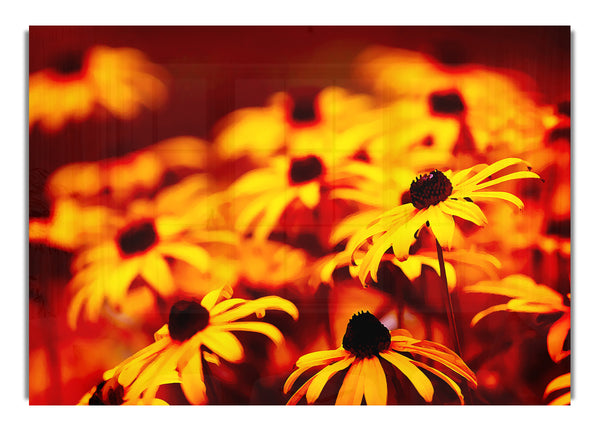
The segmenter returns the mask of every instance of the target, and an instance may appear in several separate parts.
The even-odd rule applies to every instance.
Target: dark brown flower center
[[[102,390],[107,381],[103,381],[99,384],[98,384],[94,393],[90,398],[88,402],[89,405],[119,405],[123,404],[124,400],[124,388],[118,383],[116,389],[109,388],[105,396]]]
[[[154,223],[146,220],[132,224],[118,234],[117,241],[118,245],[124,256],[129,256],[146,251],[156,243],[158,238]]]
[[[431,94],[429,98],[430,109],[432,114],[444,116],[459,116],[465,111],[465,105],[461,95],[454,91],[449,91],[447,92],[436,92]]]
[[[64,54],[57,58],[53,65],[53,69],[57,72],[62,75],[68,75],[75,74],[81,71],[83,67],[84,63],[84,53],[82,52],[73,51]]]
[[[196,301],[186,301],[182,300],[174,304],[170,311],[168,325],[169,333],[172,339],[182,342],[190,338],[194,335],[208,326],[210,316],[209,311]]]
[[[324,171],[322,162],[319,158],[313,155],[305,157],[292,159],[289,171],[289,176],[291,184],[301,184],[318,178]]]
[[[316,107],[317,102],[316,97],[319,91],[319,88],[297,88],[290,91],[292,98],[292,104],[290,112],[290,119],[296,123],[310,123],[317,120],[318,114]]]
[[[343,348],[355,355],[358,358],[368,358],[388,349],[391,343],[391,335],[388,329],[371,313],[363,311],[353,315],[348,324],[343,339]]]
[[[423,209],[443,201],[449,197],[453,189],[450,181],[442,172],[435,170],[427,174],[421,175],[421,176],[412,181],[410,188],[410,196],[412,204],[418,209]]]

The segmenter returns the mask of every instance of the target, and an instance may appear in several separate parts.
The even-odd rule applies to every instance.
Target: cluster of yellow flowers
[[[570,128],[569,114],[553,106],[539,104],[524,83],[501,71],[477,65],[449,70],[424,53],[374,46],[358,56],[354,71],[363,91],[335,86],[297,88],[271,95],[264,106],[243,108],[230,113],[215,126],[214,139],[176,136],[118,158],[66,165],[51,173],[45,185],[51,216],[29,218],[29,242],[69,253],[71,277],[63,293],[68,304],[63,317],[75,336],[92,337],[98,327],[120,328],[125,348],[109,357],[121,357],[107,370],[89,362],[98,384],[80,399],[79,404],[229,404],[278,402],[314,404],[507,403],[504,364],[526,354],[519,346],[509,355],[488,341],[496,331],[518,331],[526,323],[535,336],[547,333],[547,357],[559,366],[569,360],[570,302],[570,234],[560,227],[570,222],[570,141],[558,131]],[[153,110],[168,97],[168,73],[134,49],[99,46],[88,50],[75,70],[46,70],[30,75],[30,126],[51,134],[71,121],[83,121],[99,109],[120,118],[132,118],[143,106]],[[559,375],[551,366],[537,403],[570,404],[570,374]],[[132,354],[126,337],[154,334],[154,341]],[[504,329],[501,320],[481,319],[497,311],[516,312]],[[251,333],[267,336],[275,345],[268,345]],[[506,303],[493,303],[498,294],[511,299]],[[538,320],[526,321],[527,312]]]

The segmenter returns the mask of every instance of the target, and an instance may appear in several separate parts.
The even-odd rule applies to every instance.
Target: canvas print
[[[30,26],[29,30],[29,225],[28,396],[31,405],[569,405],[571,401],[571,77],[571,31],[568,26],[422,27],[299,26],[279,27],[101,27]]]

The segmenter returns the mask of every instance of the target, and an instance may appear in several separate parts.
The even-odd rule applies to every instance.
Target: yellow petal
[[[488,223],[488,220],[477,204],[462,200],[447,199],[447,200],[438,204],[441,210],[445,213],[450,215],[459,217],[472,222],[479,226],[481,226]]]
[[[166,296],[173,292],[175,285],[175,283],[169,267],[165,260],[158,253],[149,253],[146,257],[145,261],[142,265],[140,275],[155,289],[162,295]]]
[[[569,392],[562,395],[549,403],[548,405],[569,405],[571,402],[571,392]]]
[[[540,178],[539,175],[533,172],[525,171],[521,172],[517,172],[502,176],[496,179],[492,180],[482,183],[476,185],[471,188],[474,191],[489,187],[506,181],[518,179],[531,178]]]
[[[253,236],[257,241],[263,241],[267,239],[272,231],[273,231],[285,209],[288,205],[296,196],[290,191],[284,191],[283,195],[274,196],[273,198],[269,203],[262,218],[257,221]]]
[[[464,405],[464,397],[460,388],[457,383],[453,381],[450,377],[440,371],[421,362],[412,360],[411,362],[417,366],[426,370],[436,375],[450,386],[459,398],[461,405]]]
[[[383,405],[387,404],[387,386],[386,377],[382,367],[380,361],[377,357],[364,358],[364,369],[363,371],[365,375],[364,388],[364,394],[367,405]]]
[[[344,379],[337,396],[336,401],[336,405],[360,405],[363,397],[364,377],[363,371],[364,361],[360,360],[355,360],[350,367],[350,368]]]
[[[222,300],[232,298],[233,290],[230,286],[226,285],[225,286],[211,291],[205,295],[201,301],[201,305],[208,310],[211,311],[216,304]]]
[[[228,361],[234,363],[242,361],[244,357],[243,347],[237,338],[231,333],[214,329],[210,329],[206,328],[202,333],[203,344],[216,354]]]
[[[318,204],[320,200],[320,185],[317,181],[313,181],[303,186],[299,187],[298,196],[304,205],[310,209],[314,209]]]
[[[571,327],[570,317],[570,313],[566,313],[550,327],[547,337],[547,341],[548,351],[550,356],[554,362],[558,362],[562,359],[570,354],[570,350],[563,351],[563,348],[565,340]]]
[[[398,368],[402,373],[406,375],[411,382],[415,387],[419,393],[427,402],[431,402],[433,398],[434,389],[430,381],[425,374],[412,364],[408,358],[396,352],[381,352],[380,356],[388,361]]]
[[[191,404],[198,405],[206,404],[208,400],[207,397],[201,360],[199,350],[195,354],[191,356],[186,366],[181,371],[181,387],[187,399]]]
[[[478,183],[482,180],[499,171],[509,166],[514,165],[520,163],[527,163],[522,160],[518,158],[505,158],[490,165],[481,170],[481,171],[472,177],[466,180],[459,184],[453,184],[455,189],[463,189],[467,187]]]
[[[442,247],[450,249],[454,232],[455,224],[452,216],[445,213],[437,206],[431,206],[428,212],[428,220],[431,228],[436,238]]]
[[[209,253],[203,248],[192,244],[181,242],[176,243],[174,242],[162,243],[157,247],[157,251],[164,255],[183,261],[196,268],[201,272],[207,272],[209,268],[209,264],[211,259]]]
[[[211,322],[218,324],[233,321],[249,315],[261,310],[280,310],[286,312],[296,320],[298,317],[298,311],[295,305],[289,301],[276,296],[268,296],[249,301],[237,307],[215,316],[211,316]]]
[[[310,367],[327,363],[346,357],[350,355],[343,347],[334,350],[330,350],[314,352],[309,353],[304,355],[297,360],[296,365],[297,367],[302,368]]]
[[[475,200],[486,199],[499,199],[507,201],[518,207],[516,208],[523,209],[525,204],[519,198],[512,194],[507,192],[495,191],[478,192],[480,191],[476,192],[469,193],[469,197]]]
[[[232,323],[227,323],[219,326],[220,329],[227,331],[248,331],[260,333],[270,338],[274,343],[279,344],[283,342],[283,336],[279,330],[273,325],[265,322],[234,322]]]
[[[552,380],[547,386],[544,393],[543,398],[545,398],[552,392],[572,386],[571,385],[571,373],[566,373]]]
[[[316,374],[314,380],[310,384],[307,391],[306,397],[309,404],[313,404],[317,399],[321,393],[322,390],[327,381],[336,373],[343,370],[351,365],[354,359],[353,356],[327,366]]]

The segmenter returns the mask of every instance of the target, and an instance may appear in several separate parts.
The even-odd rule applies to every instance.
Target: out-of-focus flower
[[[468,133],[472,149],[480,154],[495,151],[494,157],[505,157],[509,154],[520,154],[533,148],[542,146],[545,134],[558,120],[551,107],[541,106],[535,102],[533,81],[525,75],[519,75],[514,71],[508,71],[472,64],[448,66],[423,53],[400,49],[374,46],[367,49],[356,59],[356,74],[378,94],[397,105],[391,109],[391,115],[398,127],[397,132],[392,132],[399,137],[412,135],[420,140],[427,132],[422,129],[429,127],[433,147],[443,149],[448,145],[454,145],[462,133]],[[420,118],[428,118],[431,122],[415,121],[413,113],[415,109],[423,112]],[[442,117],[455,121],[434,122]]]
[[[353,172],[344,170],[354,162],[326,149],[316,147],[314,151],[301,151],[289,156],[279,156],[269,159],[267,166],[249,171],[236,180],[225,194],[235,218],[235,230],[241,233],[252,232],[252,236],[259,241],[266,240],[277,225],[285,210],[290,207],[314,210],[320,203],[324,194],[334,183],[346,181],[353,176]]]
[[[47,194],[51,201],[66,198],[76,199],[83,202],[108,201],[117,205],[122,205],[133,197],[152,194],[164,180],[168,173],[181,173],[182,177],[190,173],[196,173],[206,167],[208,156],[207,142],[187,135],[164,140],[145,148],[120,157],[93,162],[80,162],[69,164],[58,169],[51,174],[46,185]],[[205,181],[207,190],[210,184],[206,177]]]
[[[141,277],[160,297],[169,297],[177,288],[166,257],[182,261],[204,273],[210,269],[210,254],[199,244],[214,243],[236,244],[238,236],[228,231],[209,231],[209,223],[211,200],[202,194],[202,181],[199,186],[192,176],[184,181],[165,189],[151,201],[135,201],[128,206],[127,213],[119,218],[118,222],[102,241],[86,244],[76,253],[71,268],[74,276],[68,285],[75,293],[68,311],[68,318],[71,326],[75,326],[81,309],[85,307],[87,317],[93,321],[97,319],[105,301],[116,307],[127,294],[129,288],[137,277]]]
[[[94,46],[82,54],[69,54],[64,56],[55,67],[42,70],[29,75],[29,130],[37,123],[46,131],[54,132],[60,129],[69,121],[81,121],[88,118],[99,106],[119,118],[128,119],[137,115],[141,106],[153,109],[162,104],[167,97],[166,72],[159,66],[150,62],[142,52],[131,48],[113,48],[105,46]]]
[[[166,383],[179,382],[188,401],[193,404],[206,404],[208,400],[203,368],[203,360],[208,360],[220,365],[220,358],[233,363],[240,363],[244,358],[242,343],[231,333],[237,331],[248,331],[264,334],[277,344],[283,343],[283,336],[277,328],[269,323],[257,321],[237,321],[252,314],[262,317],[266,310],[280,310],[297,319],[298,311],[294,304],[277,296],[269,296],[251,300],[231,298],[233,291],[228,286],[210,291],[200,302],[193,301],[178,301],[171,309],[168,322],[155,333],[155,342],[132,356],[104,374],[104,379],[109,381],[102,390],[103,397],[108,397],[108,390],[121,386],[123,399],[133,403],[149,404],[153,402],[160,385]]]
[[[450,248],[455,228],[454,216],[470,221],[479,226],[487,223],[486,217],[474,200],[498,199],[507,201],[522,209],[524,203],[517,197],[504,191],[482,191],[487,188],[506,181],[524,178],[539,178],[538,174],[528,171],[519,171],[499,176],[495,179],[488,179],[494,174],[508,167],[523,163],[519,158],[506,158],[490,165],[479,165],[456,172],[448,171],[444,173],[437,170],[421,176],[412,182],[410,189],[411,202],[392,209],[378,216],[374,221],[351,237],[346,247],[353,255],[369,238],[373,238],[373,243],[362,260],[359,271],[359,279],[364,285],[369,272],[373,281],[377,281],[377,270],[382,256],[391,246],[397,259],[404,260],[408,257],[410,247],[423,225],[428,224],[441,247]]]
[[[463,361],[452,351],[437,343],[415,339],[405,330],[401,329],[390,331],[373,315],[369,311],[356,313],[349,321],[343,341],[342,346],[337,349],[311,353],[303,356],[296,362],[297,369],[286,379],[283,392],[288,393],[298,378],[309,369],[317,366],[324,367],[299,387],[289,400],[287,404],[297,404],[305,395],[308,404],[313,404],[319,397],[326,383],[337,373],[349,368],[339,389],[335,404],[361,405],[364,396],[367,405],[376,405],[387,404],[388,394],[386,375],[382,366],[382,360],[389,362],[407,377],[424,400],[431,403],[435,391],[430,380],[419,368],[429,371],[447,383],[459,397],[461,404],[464,404],[464,398],[459,387],[453,379],[444,372],[422,361],[434,361],[464,378],[473,386],[477,385],[475,375]],[[413,359],[421,356],[423,360]]]
[[[49,218],[30,218],[29,223],[29,242],[38,243],[67,251],[73,251],[84,244],[96,242],[107,235],[111,226],[114,226],[118,219],[118,215],[115,211],[103,206],[97,205],[91,206],[83,205],[77,200],[70,198],[66,198],[55,201]]]
[[[225,159],[234,159],[247,156],[256,161],[262,161],[266,158],[296,148],[326,148],[352,155],[367,138],[377,132],[377,118],[373,116],[371,96],[351,93],[343,88],[331,86],[320,90],[299,88],[288,93],[279,92],[271,96],[266,107],[252,107],[240,109],[225,117],[216,127],[215,145],[219,154]]]
[[[547,386],[545,390],[543,396],[545,400],[554,392],[560,391],[569,388],[569,391],[562,394],[554,399],[547,404],[552,405],[570,405],[571,401],[571,393],[570,389],[571,383],[571,373],[566,373],[552,380]]]
[[[550,327],[547,338],[548,352],[553,361],[558,362],[570,354],[570,350],[563,350],[564,343],[571,327],[571,311],[570,306],[566,305],[561,294],[547,286],[539,284],[529,277],[521,274],[515,274],[498,281],[482,281],[474,285],[463,288],[465,293],[481,293],[505,296],[512,298],[506,303],[492,306],[476,314],[471,321],[471,327],[475,326],[481,319],[492,313],[499,311],[504,311],[543,314],[561,313],[560,318]]]

